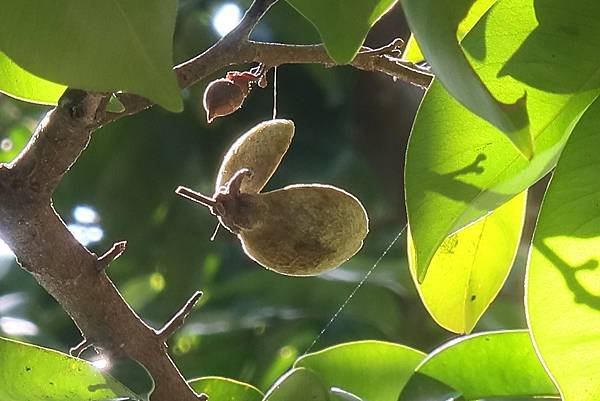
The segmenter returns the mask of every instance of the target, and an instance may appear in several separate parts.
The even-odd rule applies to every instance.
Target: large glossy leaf
[[[0,338],[0,401],[59,401],[104,400],[121,397],[129,397],[133,399],[139,398],[120,383],[107,374],[102,373],[88,362],[51,350],[6,339]]]
[[[23,69],[16,64],[4,53],[0,50],[0,92],[22,100],[41,104],[56,105],[58,100],[66,88],[66,86],[47,81],[32,74]]]
[[[329,390],[316,374],[308,369],[300,368],[296,368],[288,372],[279,379],[269,390],[264,397],[264,401],[304,401],[308,400],[315,401],[330,401],[330,395]]]
[[[457,390],[431,377],[419,372],[414,372],[413,376],[410,379],[409,385],[404,388],[398,401],[463,401],[465,400]]]
[[[532,158],[534,151],[533,140],[529,130],[526,106],[526,97],[523,93],[507,102],[498,101],[489,90],[470,64],[458,42],[457,35],[458,26],[468,13],[475,0],[405,0],[402,4],[411,30],[419,42],[421,50],[430,64],[438,79],[455,98],[472,112],[485,119],[504,132],[526,158]]]
[[[472,5],[466,15],[458,25],[456,33],[457,40],[460,42],[464,37],[473,27],[497,0],[474,0]],[[426,60],[421,51],[413,34],[412,34],[407,42],[405,50],[403,54],[404,59],[413,63],[418,63]]]
[[[176,78],[172,68],[172,38],[175,24],[176,0],[115,0],[107,2],[84,0],[75,2],[64,0],[41,2],[33,0],[5,0],[0,15],[0,50],[22,69],[34,75],[59,84],[82,89],[100,91],[128,91],[144,96],[173,111],[182,110],[182,103]],[[49,97],[52,90],[57,94],[58,88],[49,88],[47,83],[41,83],[14,66],[8,68],[9,75],[0,75],[0,89],[16,97],[33,100],[37,97],[44,103],[53,103],[57,100]],[[32,94],[33,86],[41,87],[46,91],[39,95]],[[2,64],[6,72],[7,64],[6,58]]]
[[[534,237],[527,275],[527,298],[528,320],[534,342],[541,357],[558,386],[564,401],[590,401],[600,399],[600,270],[598,266],[600,258],[600,182],[597,175],[600,170],[600,155],[597,151],[600,147],[600,101],[596,100],[575,128],[565,148],[546,193],[540,213]]]
[[[447,238],[438,249],[432,260],[425,280],[420,285],[416,279],[416,268],[414,247],[409,234],[408,239],[409,267],[420,296],[425,306],[436,322],[446,329],[458,333],[469,333],[500,290],[507,277],[514,260],[520,241],[526,206],[526,191],[482,219]]]
[[[321,379],[331,387],[341,388],[365,400],[390,401],[396,401],[401,390],[410,377],[417,366],[425,357],[424,353],[402,345],[378,341],[358,341],[334,346],[321,351],[303,356],[296,362],[295,366],[308,368],[317,373]]]
[[[208,395],[209,399],[223,401],[258,401],[262,400],[263,396],[262,392],[253,386],[248,384],[231,379],[220,377],[203,377],[189,381],[190,386],[198,393],[204,393]]]
[[[354,0],[350,1],[340,0],[287,0],[292,6],[313,24],[319,33],[329,55],[336,63],[341,64],[349,63],[354,57],[362,45],[366,36],[370,29],[393,5],[398,0]]]
[[[459,338],[443,345],[428,355],[418,368],[417,372],[426,375],[455,389],[467,400],[476,400],[481,398],[498,397],[541,396],[556,395],[556,390],[536,355],[527,330],[483,333]],[[421,386],[422,379],[415,377],[406,385],[400,400],[409,400],[404,396],[414,391],[413,386]]]
[[[424,277],[431,259],[444,239],[461,228],[484,216],[534,183],[554,166],[573,126],[581,114],[598,94],[600,53],[588,51],[586,42],[600,40],[600,24],[584,24],[585,16],[594,12],[600,16],[600,3],[590,0],[576,0],[568,4],[560,0],[548,0],[534,4],[520,0],[503,0],[495,5],[482,21],[476,25],[462,42],[464,47],[480,59],[471,58],[481,77],[495,78],[489,83],[492,90],[509,99],[522,92],[525,86],[527,91],[531,130],[535,137],[536,156],[529,162],[522,158],[507,140],[498,134],[495,128],[469,113],[460,105],[436,82],[429,90],[421,106],[411,133],[406,162],[406,200],[411,233],[415,245],[418,276],[421,282]],[[533,64],[521,56],[505,64],[506,60],[517,54],[528,54],[528,60],[541,60],[547,73],[521,78]],[[554,82],[561,91],[554,93],[548,91]],[[582,14],[583,4],[594,9]],[[538,19],[542,18],[553,22],[540,25]],[[501,69],[505,77],[496,81]],[[567,72],[565,66],[571,66],[574,70]]]

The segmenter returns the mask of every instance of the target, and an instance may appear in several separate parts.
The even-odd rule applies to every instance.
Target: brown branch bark
[[[151,396],[151,401],[188,401],[205,399],[205,395],[197,395],[188,385],[166,351],[165,338],[181,325],[201,293],[196,293],[161,331],[157,331],[145,324],[124,300],[107,275],[104,268],[125,250],[125,242],[118,243],[100,259],[79,243],[69,231],[52,206],[52,194],[63,176],[87,146],[94,130],[121,117],[134,114],[153,105],[147,99],[131,94],[118,94],[126,110],[122,113],[109,113],[105,110],[110,94],[69,89],[62,97],[57,107],[48,113],[38,126],[29,143],[17,158],[9,165],[0,164],[0,232],[15,254],[20,265],[32,274],[41,286],[56,299],[80,329],[84,340],[76,352],[91,344],[116,357],[124,355],[137,360],[149,371],[155,382],[155,389]],[[181,88],[190,86],[223,67],[251,62],[259,62],[271,66],[293,63],[317,63],[329,66],[335,65],[321,45],[301,46],[254,42],[249,40],[249,34],[262,16],[276,0],[254,0],[239,26],[201,55],[175,68]],[[383,72],[393,77],[424,87],[430,83],[432,77],[386,54],[368,51],[358,55],[351,65],[362,70]]]

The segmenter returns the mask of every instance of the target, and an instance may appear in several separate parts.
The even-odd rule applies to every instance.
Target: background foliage
[[[573,137],[555,176],[563,186],[585,176],[574,194],[554,182],[541,214],[529,276],[528,314],[538,347],[548,350],[546,364],[560,372],[568,371],[568,358],[581,358],[596,342],[577,337],[583,349],[569,350],[569,336],[557,342],[553,334],[595,319],[597,300],[592,272],[583,277],[583,285],[563,271],[565,284],[553,268],[559,262],[592,271],[596,252],[573,258],[580,249],[593,249],[596,230],[582,228],[598,207],[588,200],[579,205],[580,197],[596,195],[592,168],[598,161],[584,149],[595,147],[593,124],[597,111],[597,61],[593,55],[582,57],[586,44],[571,46],[574,37],[596,39],[599,28],[557,0],[548,2],[505,0],[496,3],[488,0],[453,2],[405,0],[405,9],[421,48],[412,40],[408,58],[420,62],[422,50],[439,78],[429,90],[414,123],[406,160],[406,206],[411,225],[411,239],[402,236],[380,262],[374,273],[322,335],[321,330],[406,224],[404,205],[404,155],[411,126],[423,92],[379,74],[362,73],[346,67],[283,66],[278,69],[277,117],[293,119],[298,130],[290,149],[267,189],[297,183],[328,182],[359,196],[369,213],[371,230],[362,251],[341,268],[318,277],[300,279],[276,275],[259,267],[243,254],[237,241],[222,229],[214,242],[209,242],[216,220],[205,211],[175,196],[174,189],[181,184],[209,194],[222,155],[239,133],[272,116],[273,91],[256,88],[236,114],[207,125],[201,103],[203,84],[183,91],[184,112],[176,115],[158,107],[114,123],[96,132],[90,145],[59,186],[53,202],[70,227],[95,253],[102,254],[115,240],[128,239],[127,253],[111,265],[109,274],[132,307],[149,323],[158,328],[195,289],[205,291],[200,304],[170,343],[170,351],[186,378],[209,376],[192,384],[199,391],[234,394],[241,399],[292,400],[298,388],[310,388],[316,400],[329,398],[326,386],[340,385],[330,373],[344,365],[345,390],[369,400],[418,399],[424,388],[441,396],[459,392],[466,399],[558,395],[529,341],[523,298],[524,265],[544,182],[524,193],[553,168],[573,128]],[[325,16],[340,5],[333,0],[321,11],[302,0],[279,1],[252,33],[255,39],[292,43],[324,43],[334,61],[346,63],[356,51],[361,37],[390,6],[391,1],[371,1],[346,10],[351,16],[328,25]],[[0,260],[0,335],[65,351],[80,340],[71,320],[6,251]],[[219,38],[213,26],[216,15],[232,2],[180,0],[174,24],[174,62],[190,59]],[[0,107],[0,161],[9,162],[27,142],[38,121],[48,109],[1,96]],[[398,5],[372,28],[365,44],[375,48],[410,33]],[[173,111],[181,106],[167,67],[161,90],[102,81],[98,86],[134,90]],[[151,385],[142,368],[128,360],[108,370],[135,391],[148,391]],[[44,94],[38,101],[52,104],[62,87],[43,81],[18,90]],[[352,364],[362,352],[378,361],[361,380],[353,380],[359,368]],[[15,68],[6,55],[17,59],[18,53],[0,40],[0,72]],[[580,397],[579,375],[565,373],[564,395]],[[549,297],[542,289],[552,287],[556,309],[571,317],[559,324],[548,312]],[[302,358],[306,351],[364,338],[381,341],[343,346]],[[513,329],[507,332],[481,334],[446,343],[455,336],[437,325],[456,333]],[[424,30],[433,7],[440,7],[439,30]],[[362,16],[351,34],[336,41],[349,17]],[[598,6],[591,1],[578,0],[576,8],[598,16]],[[560,237],[567,222],[573,223],[576,240]],[[402,396],[386,383],[408,383]],[[561,211],[561,204],[576,204],[578,213]],[[461,258],[448,283],[451,258]],[[579,57],[576,74],[563,67]],[[291,368],[280,388],[268,389]],[[475,378],[482,368],[487,374],[479,387]],[[544,61],[544,68],[531,64],[531,58]],[[561,218],[556,225],[547,223],[556,214]],[[69,71],[67,76],[76,78],[82,71]],[[478,321],[498,291],[500,295]],[[225,376],[254,386],[211,376]],[[144,51],[134,41],[132,51]],[[464,369],[474,359],[479,364]],[[164,66],[164,53],[157,62]]]

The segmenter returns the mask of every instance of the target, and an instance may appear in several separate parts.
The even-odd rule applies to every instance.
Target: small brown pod
[[[208,207],[223,226],[238,236],[247,255],[261,265],[280,274],[296,276],[311,276],[335,268],[350,258],[362,247],[363,241],[368,232],[368,219],[365,209],[357,198],[345,191],[333,186],[317,184],[294,185],[266,193],[260,192],[275,171],[288,148],[294,133],[294,124],[287,120],[272,120],[258,125],[240,137],[231,147],[225,156],[218,174],[213,197],[208,197],[185,187],[180,187],[176,190],[178,194]]]
[[[241,87],[230,80],[226,79],[218,79],[210,83],[205,90],[203,100],[203,105],[206,112],[208,123],[211,123],[215,118],[231,114],[241,107],[246,96]]]

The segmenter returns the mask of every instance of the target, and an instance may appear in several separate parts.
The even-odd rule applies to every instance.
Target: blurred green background
[[[158,329],[197,288],[205,295],[182,329],[169,341],[170,351],[186,378],[218,374],[251,383],[264,390],[303,353],[405,224],[403,200],[403,160],[409,131],[422,91],[379,73],[358,72],[349,67],[283,66],[278,69],[277,117],[293,119],[297,127],[293,144],[267,189],[298,183],[328,183],[346,189],[362,200],[370,216],[370,231],[362,251],[342,267],[316,278],[292,278],[268,272],[244,256],[237,239],[223,229],[212,243],[209,239],[217,222],[206,210],[174,195],[176,185],[185,185],[211,195],[214,177],[224,153],[237,136],[260,121],[271,118],[273,103],[272,83],[267,89],[255,88],[241,110],[208,126],[202,108],[202,93],[208,80],[184,92],[186,111],[174,115],[157,107],[103,128],[94,134],[91,144],[63,180],[54,198],[55,206],[79,239],[100,255],[116,241],[126,239],[130,243],[125,254],[109,267],[109,274],[132,307],[152,326]],[[403,235],[315,345],[312,351],[337,343],[360,339],[378,339],[397,342],[428,351],[453,336],[433,323],[419,300],[407,270]],[[0,247],[0,335],[66,351],[81,340],[77,329],[61,308],[16,264],[9,250]],[[181,0],[175,38],[175,63],[179,63],[203,51],[220,37],[214,25],[223,30],[248,3]],[[0,161],[10,161],[23,147],[47,108],[28,104],[0,95]],[[319,43],[315,29],[283,1],[277,3],[253,33],[253,39],[289,43]],[[479,324],[477,330],[525,327],[522,294],[524,254],[520,256],[505,288]],[[408,38],[408,31],[398,5],[375,26],[365,44],[379,47],[398,37]],[[83,357],[95,359],[94,353],[89,350]],[[223,77],[226,70],[211,78]]]

